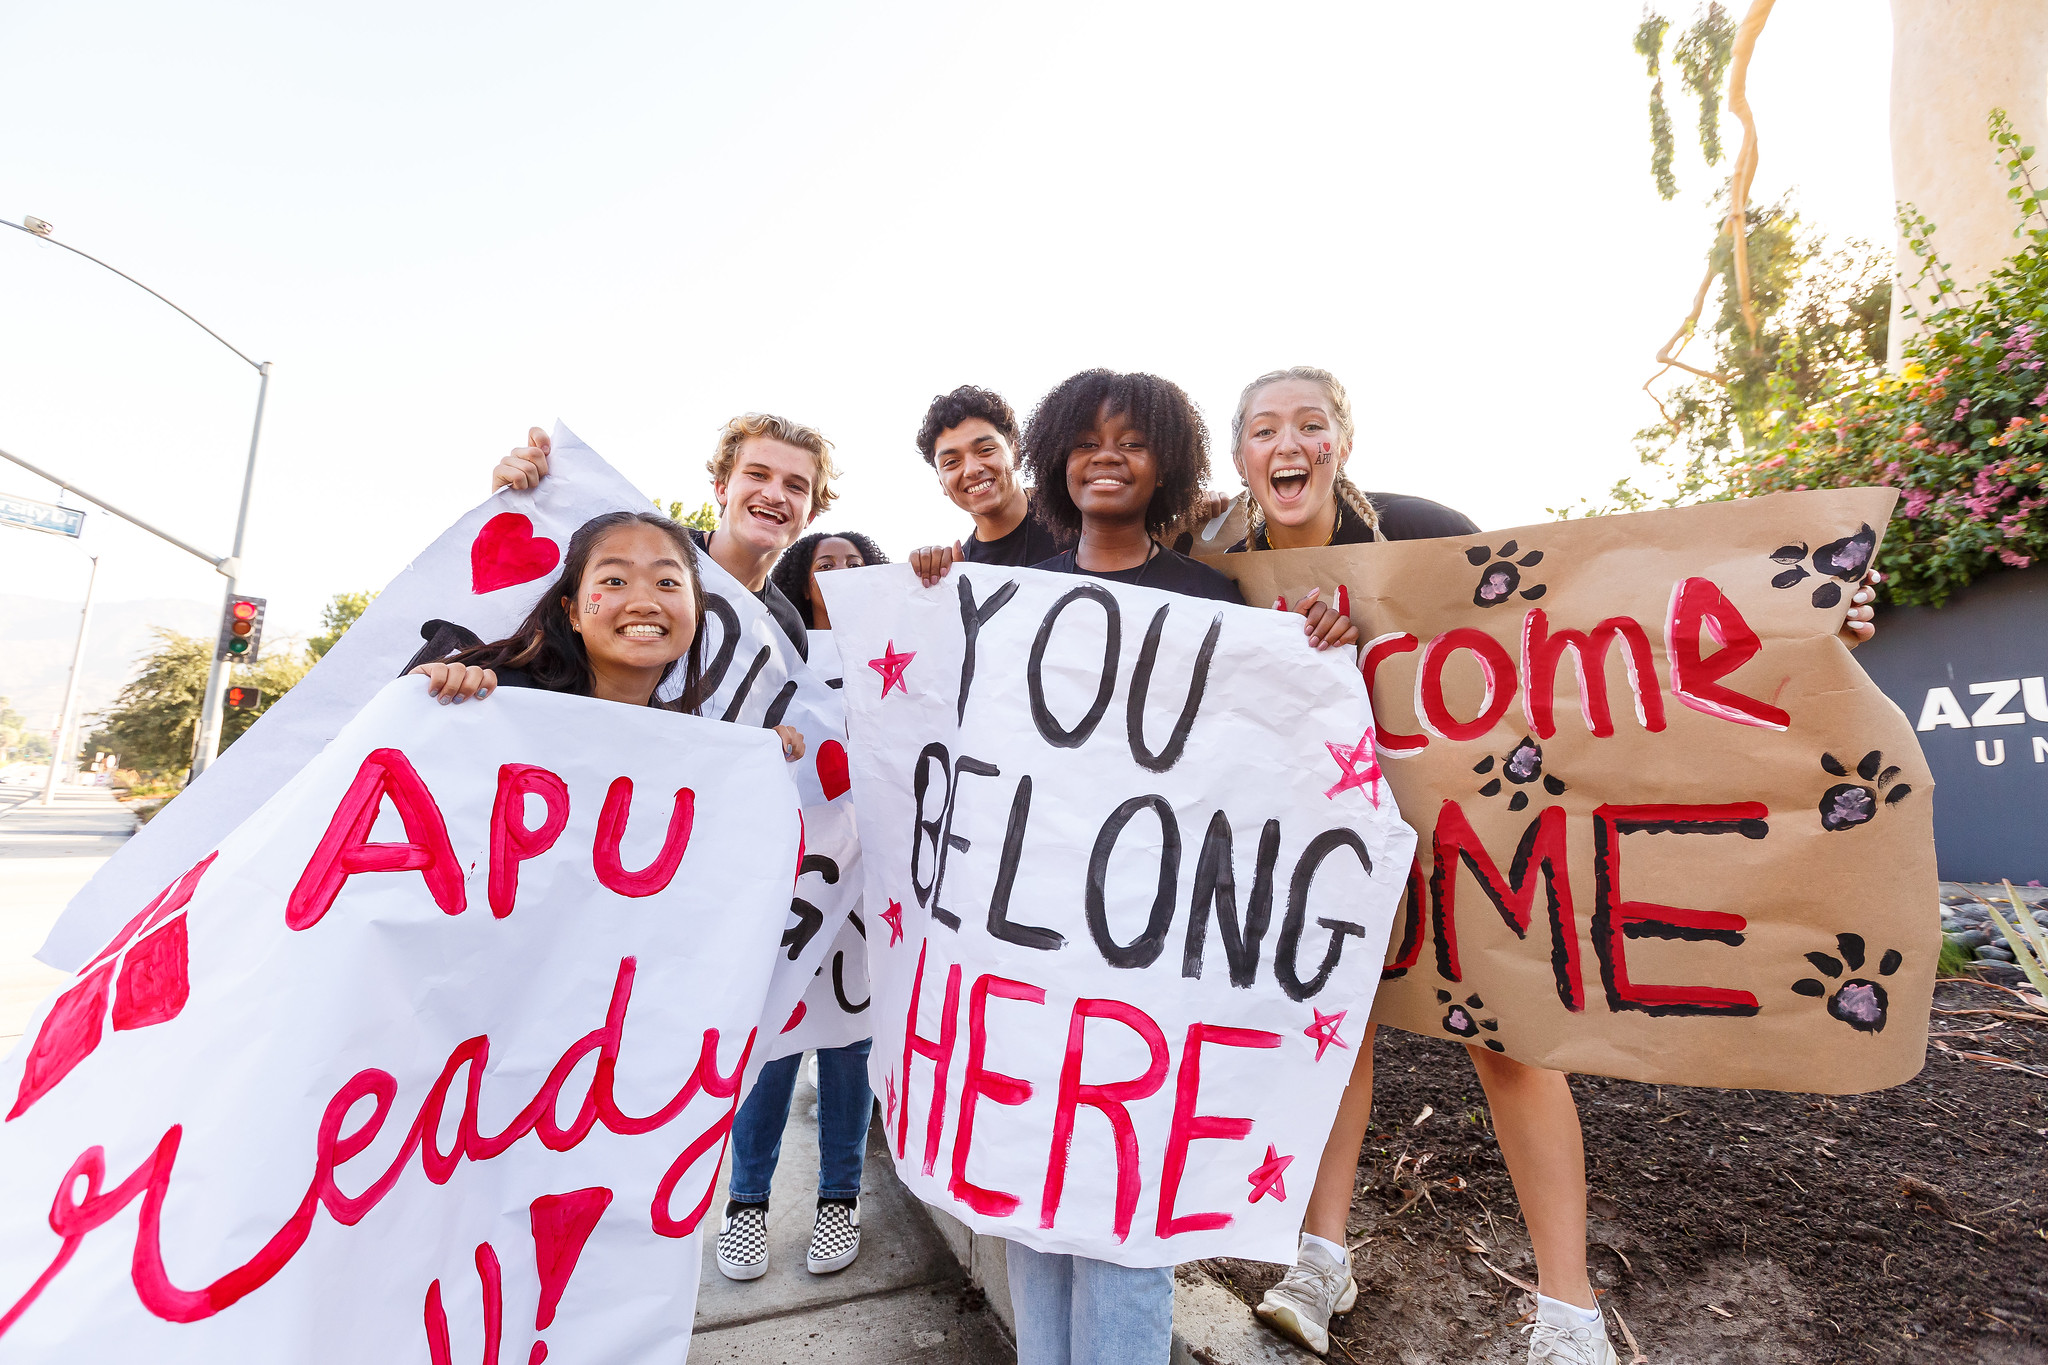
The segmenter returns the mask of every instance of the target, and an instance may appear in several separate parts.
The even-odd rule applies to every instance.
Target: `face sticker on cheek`
[[[602,594],[598,593],[591,593],[584,609],[585,614],[594,614],[599,610]]]
[[[1331,462],[1332,454],[1332,447],[1330,443],[1323,442],[1320,451],[1315,460],[1316,465],[1325,465]]]

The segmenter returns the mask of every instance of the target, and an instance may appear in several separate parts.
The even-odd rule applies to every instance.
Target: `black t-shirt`
[[[801,658],[808,659],[808,630],[800,612],[771,579],[765,582],[763,588],[754,594],[776,623],[791,640]],[[693,527],[688,532],[701,554],[708,555],[708,534]]]
[[[1474,535],[1481,529],[1466,515],[1434,501],[1409,495],[1370,492],[1366,495],[1379,515],[1379,535],[1349,507],[1338,501],[1338,522],[1330,545],[1340,545]],[[1255,545],[1240,539],[1228,552],[1272,548],[1259,536]]]
[[[1113,571],[1089,571],[1077,566],[1075,551],[1070,550],[1030,567],[1051,572],[1083,575],[1120,583],[1150,587],[1187,596],[1243,605],[1243,597],[1237,585],[1228,577],[1211,567],[1162,545],[1145,564],[1132,569]]]
[[[1015,529],[994,541],[984,541],[971,536],[963,542],[964,557],[967,562],[1003,567],[1027,567],[1036,566],[1070,548],[1073,540],[1046,527],[1033,515],[1028,513]]]

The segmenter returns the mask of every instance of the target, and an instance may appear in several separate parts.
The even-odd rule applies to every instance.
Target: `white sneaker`
[[[822,1275],[839,1271],[850,1265],[858,1255],[860,1243],[859,1202],[821,1199],[817,1206],[813,1233],[806,1259],[806,1268],[810,1273]]]
[[[716,1244],[716,1263],[720,1272],[729,1279],[743,1281],[759,1278],[767,1270],[766,1204],[740,1204],[728,1200]]]
[[[1523,1327],[1530,1334],[1528,1359],[1529,1365],[1619,1365],[1619,1358],[1606,1334],[1604,1322],[1566,1326],[1539,1319]]]
[[[1297,1262],[1266,1294],[1254,1310],[1257,1316],[1281,1333],[1323,1356],[1329,1348],[1328,1322],[1332,1315],[1348,1312],[1355,1305],[1358,1289],[1351,1275],[1351,1258],[1347,1250],[1341,1262],[1332,1257],[1324,1245],[1310,1242],[1303,1236]]]

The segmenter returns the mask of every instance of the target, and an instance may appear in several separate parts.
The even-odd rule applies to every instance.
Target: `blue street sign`
[[[78,537],[81,532],[85,513],[81,510],[62,507],[0,493],[0,525],[10,525],[46,533]]]

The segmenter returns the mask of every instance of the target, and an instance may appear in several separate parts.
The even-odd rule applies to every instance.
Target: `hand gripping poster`
[[[700,1239],[763,1007],[799,851],[797,796],[773,737],[759,730],[591,700],[514,689],[460,708],[432,703],[420,678],[391,682],[287,788],[130,911],[127,923],[35,1019],[0,1073],[0,1359],[29,1361],[680,1360],[692,1324]]]
[[[905,566],[875,566],[821,577],[840,651],[860,820],[875,1044],[869,1065],[898,1173],[919,1197],[985,1233],[1134,1266],[1157,1266],[1219,1254],[1292,1261],[1304,1203],[1366,1020],[1415,838],[1373,766],[1368,696],[1350,659],[1309,649],[1297,617],[1070,576],[961,564],[930,590]]]
[[[1851,1093],[1907,1081],[1922,1068],[1939,935],[1928,772],[1909,722],[1858,667],[1838,632],[1897,496],[1888,488],[1804,492],[1435,540],[1220,556],[1211,560],[1256,601],[1323,588],[1323,601],[1344,599],[1366,638],[1360,665],[1373,693],[1379,766],[1421,836],[1375,1017],[1547,1067],[1665,1083]]]
[[[549,473],[533,491],[500,490],[462,516],[398,575],[332,650],[184,793],[131,839],[73,900],[38,956],[65,970],[76,970],[145,900],[197,862],[299,772],[385,684],[415,664],[510,634],[556,577],[573,534],[585,521],[610,511],[652,511],[653,503],[565,426],[556,424]],[[786,722],[804,732],[808,752],[791,771],[806,806],[848,805],[843,713],[836,695],[804,662],[758,601],[704,553],[697,556],[707,599],[705,716],[756,727]],[[787,928],[796,955],[783,955],[767,1009],[777,1025],[787,1018],[830,950],[858,890],[842,895],[819,876],[808,876],[795,897],[818,917],[813,924],[794,903]],[[814,810],[807,818],[815,867],[856,856],[850,812],[829,816]]]

